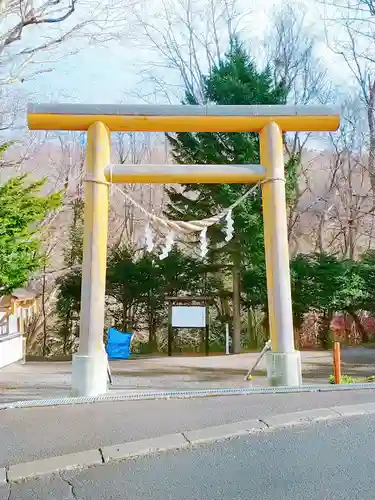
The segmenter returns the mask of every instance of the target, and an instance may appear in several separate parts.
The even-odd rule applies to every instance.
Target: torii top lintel
[[[95,122],[103,122],[111,131],[158,132],[260,132],[265,125],[275,121],[284,132],[291,131],[313,132],[318,131],[334,131],[338,129],[340,122],[340,113],[337,107],[308,105],[300,106],[266,105],[240,105],[236,106],[222,105],[134,105],[104,105],[48,103],[49,104],[28,104],[28,125],[31,130],[66,130],[85,131]]]

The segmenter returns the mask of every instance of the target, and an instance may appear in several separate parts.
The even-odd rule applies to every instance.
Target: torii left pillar
[[[109,187],[104,175],[104,169],[110,162],[110,131],[102,122],[95,122],[88,129],[86,164],[84,224],[82,282],[79,349],[72,362],[72,395],[88,397],[105,393],[107,389],[107,365],[108,361],[103,342],[104,326],[106,266],[108,225],[108,196]]]

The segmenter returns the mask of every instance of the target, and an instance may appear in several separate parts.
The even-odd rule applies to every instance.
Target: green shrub
[[[364,383],[369,382],[367,383],[375,382],[375,376],[371,376],[363,378],[355,378],[351,376],[346,375],[342,375],[340,380],[340,384],[347,384]],[[329,383],[331,384],[335,384],[335,380],[334,375],[330,375],[329,378]]]

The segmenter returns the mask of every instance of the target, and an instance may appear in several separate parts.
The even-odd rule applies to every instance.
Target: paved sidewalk
[[[326,408],[339,405],[351,405],[375,401],[375,390],[359,390],[347,392],[280,394],[269,394],[207,398],[202,399],[141,401],[84,404],[69,406],[0,410],[0,467],[34,460],[83,451],[130,441],[161,436],[178,432],[185,432],[201,428],[257,418],[263,418],[282,413],[288,413],[318,408]]]
[[[264,359],[258,366],[257,375],[252,382],[245,382],[244,377],[247,371],[254,363],[259,353],[248,353],[239,355],[200,357],[166,357],[144,358],[111,362],[111,368],[114,384],[112,389],[124,392],[139,390],[153,390],[159,391],[208,389],[242,387],[263,387],[267,385]],[[32,362],[24,365],[16,364],[0,369],[0,404],[16,401],[62,397],[70,396],[71,372],[71,364],[66,362]],[[331,353],[326,351],[310,351],[301,353],[303,370],[303,384],[328,384],[328,376],[332,373]],[[345,374],[360,377],[366,377],[375,373],[375,349],[349,348],[342,350],[342,369]]]

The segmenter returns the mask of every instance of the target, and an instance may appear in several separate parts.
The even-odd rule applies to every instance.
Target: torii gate
[[[93,396],[105,393],[107,389],[107,358],[103,343],[106,264],[108,221],[109,181],[116,183],[251,183],[263,181],[262,188],[269,317],[272,349],[267,358],[267,374],[270,385],[298,387],[302,383],[300,354],[294,346],[287,225],[283,145],[282,132],[336,131],[340,122],[339,110],[322,106],[264,106],[126,105],[46,104],[29,104],[28,109],[28,125],[31,130],[65,130],[88,131],[86,162],[86,179],[84,221],[84,240],[79,348],[72,361],[72,394],[82,396]],[[110,165],[110,135],[112,131],[167,132],[258,132],[260,136],[260,153],[261,165]]]

